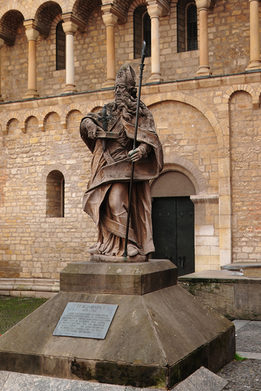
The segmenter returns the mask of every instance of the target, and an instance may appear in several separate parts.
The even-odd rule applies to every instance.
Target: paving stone
[[[236,345],[236,349],[237,351],[246,352],[261,353],[261,321],[251,321],[253,322],[249,322],[238,330],[237,332]]]
[[[0,372],[0,390],[2,390],[8,378],[9,374],[9,372],[1,371]]]
[[[173,391],[203,391],[201,390],[208,391],[220,391],[224,389],[228,382],[220,377],[216,375],[207,369],[202,367],[196,371],[186,379],[174,388]]]
[[[44,391],[48,390],[63,391],[125,391],[125,387],[121,386],[95,383],[75,380],[60,379],[48,377],[32,375],[7,372],[2,371],[0,374],[0,386],[1,384],[1,379],[3,379],[1,391]]]
[[[237,353],[240,357],[244,358],[249,359],[261,360],[261,353],[249,352],[245,352],[237,351]]]
[[[248,323],[251,321],[247,320],[234,320],[233,322],[235,326],[236,332],[238,331]]]

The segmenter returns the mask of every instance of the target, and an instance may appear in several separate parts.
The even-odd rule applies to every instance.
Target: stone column
[[[211,0],[196,0],[197,10],[198,8],[199,14],[199,56],[200,54],[199,63],[199,67],[197,73],[200,76],[207,76],[211,74],[210,69],[209,63],[208,42],[208,10],[210,6],[211,2]]]
[[[37,80],[36,57],[36,41],[39,35],[39,33],[36,29],[34,22],[35,21],[29,20],[31,21],[25,21],[24,24],[26,31],[25,31],[28,41],[28,87],[26,95],[27,98],[33,98],[38,96],[37,89]]]
[[[149,80],[152,81],[158,82],[162,80],[160,70],[160,45],[159,22],[159,18],[162,14],[162,8],[159,3],[152,1],[154,2],[148,2],[147,10],[149,15],[151,19],[151,75]]]
[[[1,92],[2,91],[1,86],[2,88],[1,83],[2,67],[2,49],[4,45],[4,43],[5,43],[3,39],[0,39],[0,101],[4,101],[3,100]]]
[[[260,69],[261,67],[260,52],[260,43],[259,22],[259,0],[249,0],[250,6],[250,61],[247,70],[256,69]]]
[[[63,29],[66,35],[66,80],[65,91],[68,92],[72,92],[76,91],[74,76],[74,35],[78,28],[77,24],[71,21],[67,21],[63,23]]]
[[[114,86],[115,82],[115,78],[116,74],[115,69],[115,38],[114,29],[116,24],[118,20],[118,17],[112,13],[106,13],[102,15],[103,21],[106,27],[106,39],[107,61],[107,76],[106,81],[103,83],[103,87],[109,87]]]

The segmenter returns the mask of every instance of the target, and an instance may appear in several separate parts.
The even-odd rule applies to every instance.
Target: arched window
[[[187,7],[186,12],[186,17],[187,45],[187,49],[188,51],[192,50],[196,50],[198,49],[197,30],[197,8],[195,4],[194,3],[190,3]]]
[[[198,49],[197,24],[197,9],[195,1],[187,0],[179,0],[177,6],[177,46],[178,52],[190,51]]]
[[[65,34],[63,30],[62,24],[63,22],[61,21],[57,24],[56,29],[56,70],[60,70],[65,69],[65,57],[66,39]]]
[[[150,57],[151,55],[151,23],[150,16],[148,15],[146,6],[140,6],[135,9],[133,18],[134,28],[134,58],[141,58],[142,44],[145,39],[146,42],[146,56]]]
[[[54,170],[49,173],[47,177],[46,184],[46,217],[64,217],[64,177],[62,173],[58,170]]]

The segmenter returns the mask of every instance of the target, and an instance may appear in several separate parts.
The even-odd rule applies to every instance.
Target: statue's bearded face
[[[123,116],[125,120],[130,121],[133,116],[135,116],[136,110],[136,105],[137,99],[132,96],[130,91],[126,85],[122,83],[116,83],[115,88],[115,109],[121,111]]]
[[[130,98],[130,95],[128,91],[126,86],[123,84],[117,84],[115,87],[115,102],[118,104],[122,104],[120,103],[126,102],[126,100]]]

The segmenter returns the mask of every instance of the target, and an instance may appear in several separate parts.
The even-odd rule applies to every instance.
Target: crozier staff
[[[127,248],[128,257],[135,257],[139,255],[146,255],[154,251],[152,235],[151,210],[151,201],[149,180],[157,177],[163,166],[162,148],[155,130],[155,124],[151,113],[144,103],[140,102],[136,149],[132,150],[135,131],[135,123],[137,103],[135,73],[131,66],[126,65],[121,67],[116,77],[115,90],[115,101],[106,105],[98,114],[90,113],[82,119],[80,127],[81,137],[93,154],[91,166],[91,175],[83,201],[83,208],[92,218],[98,228],[98,239],[96,245],[89,249],[92,254],[99,254],[110,256],[123,256],[127,224],[129,195],[128,191],[132,168],[132,162],[135,162],[135,168],[130,209],[130,221]]]
[[[132,162],[132,168],[130,181],[129,186],[129,191],[128,198],[129,196],[128,205],[127,217],[126,230],[125,238],[124,255],[125,259],[128,255],[128,245],[129,229],[131,212],[132,190],[134,178],[135,161],[138,161],[139,159],[138,149],[136,149],[137,137],[138,126],[139,114],[140,100],[142,80],[144,65],[145,55],[146,43],[147,42],[143,41],[142,53],[141,57],[140,72],[139,85],[137,101],[135,121],[135,125],[133,145],[132,148],[134,149],[128,153],[131,158]]]

